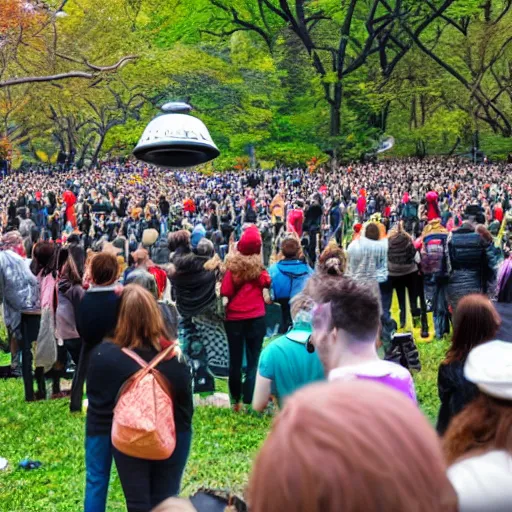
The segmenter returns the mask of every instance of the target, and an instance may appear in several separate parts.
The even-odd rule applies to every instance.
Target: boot
[[[426,316],[423,316],[421,319],[421,337],[424,338],[428,338],[429,336],[429,332],[428,321]]]

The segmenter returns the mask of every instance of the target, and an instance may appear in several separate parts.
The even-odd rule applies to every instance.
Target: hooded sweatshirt
[[[314,271],[308,264],[300,260],[292,259],[294,260],[283,260],[271,266],[268,271],[272,281],[272,291],[275,300],[284,299],[291,299],[303,289],[309,277]]]

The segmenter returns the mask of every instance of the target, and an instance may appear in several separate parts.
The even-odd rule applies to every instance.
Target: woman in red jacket
[[[265,317],[265,305],[264,290],[270,288],[271,280],[269,275],[263,266],[260,253],[262,244],[262,240],[258,230],[254,225],[246,229],[237,245],[237,250],[229,254],[226,260],[226,273],[221,284],[221,295],[227,299],[225,325],[228,339],[230,355],[229,386],[232,403],[235,411],[241,411],[241,400],[246,404],[251,404],[258,361],[266,330]],[[247,366],[245,379],[242,386],[242,369],[244,346],[246,351]]]

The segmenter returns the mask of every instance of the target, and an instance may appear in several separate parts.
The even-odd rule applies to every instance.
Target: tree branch
[[[106,73],[117,70],[123,67],[125,64],[139,57],[133,55],[121,58],[116,64],[109,66],[97,66],[84,61],[84,65],[96,72],[74,71],[66,72],[52,75],[36,76],[30,76],[8,79],[0,82],[0,88],[8,87],[22,84],[44,82],[58,81],[72,78],[93,79],[97,77],[99,73]]]

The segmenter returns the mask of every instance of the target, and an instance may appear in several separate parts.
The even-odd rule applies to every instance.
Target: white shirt
[[[495,450],[487,453],[466,459],[456,463],[448,469],[447,474],[458,496],[460,512],[510,512],[512,508],[512,457],[508,452],[501,450]]]

